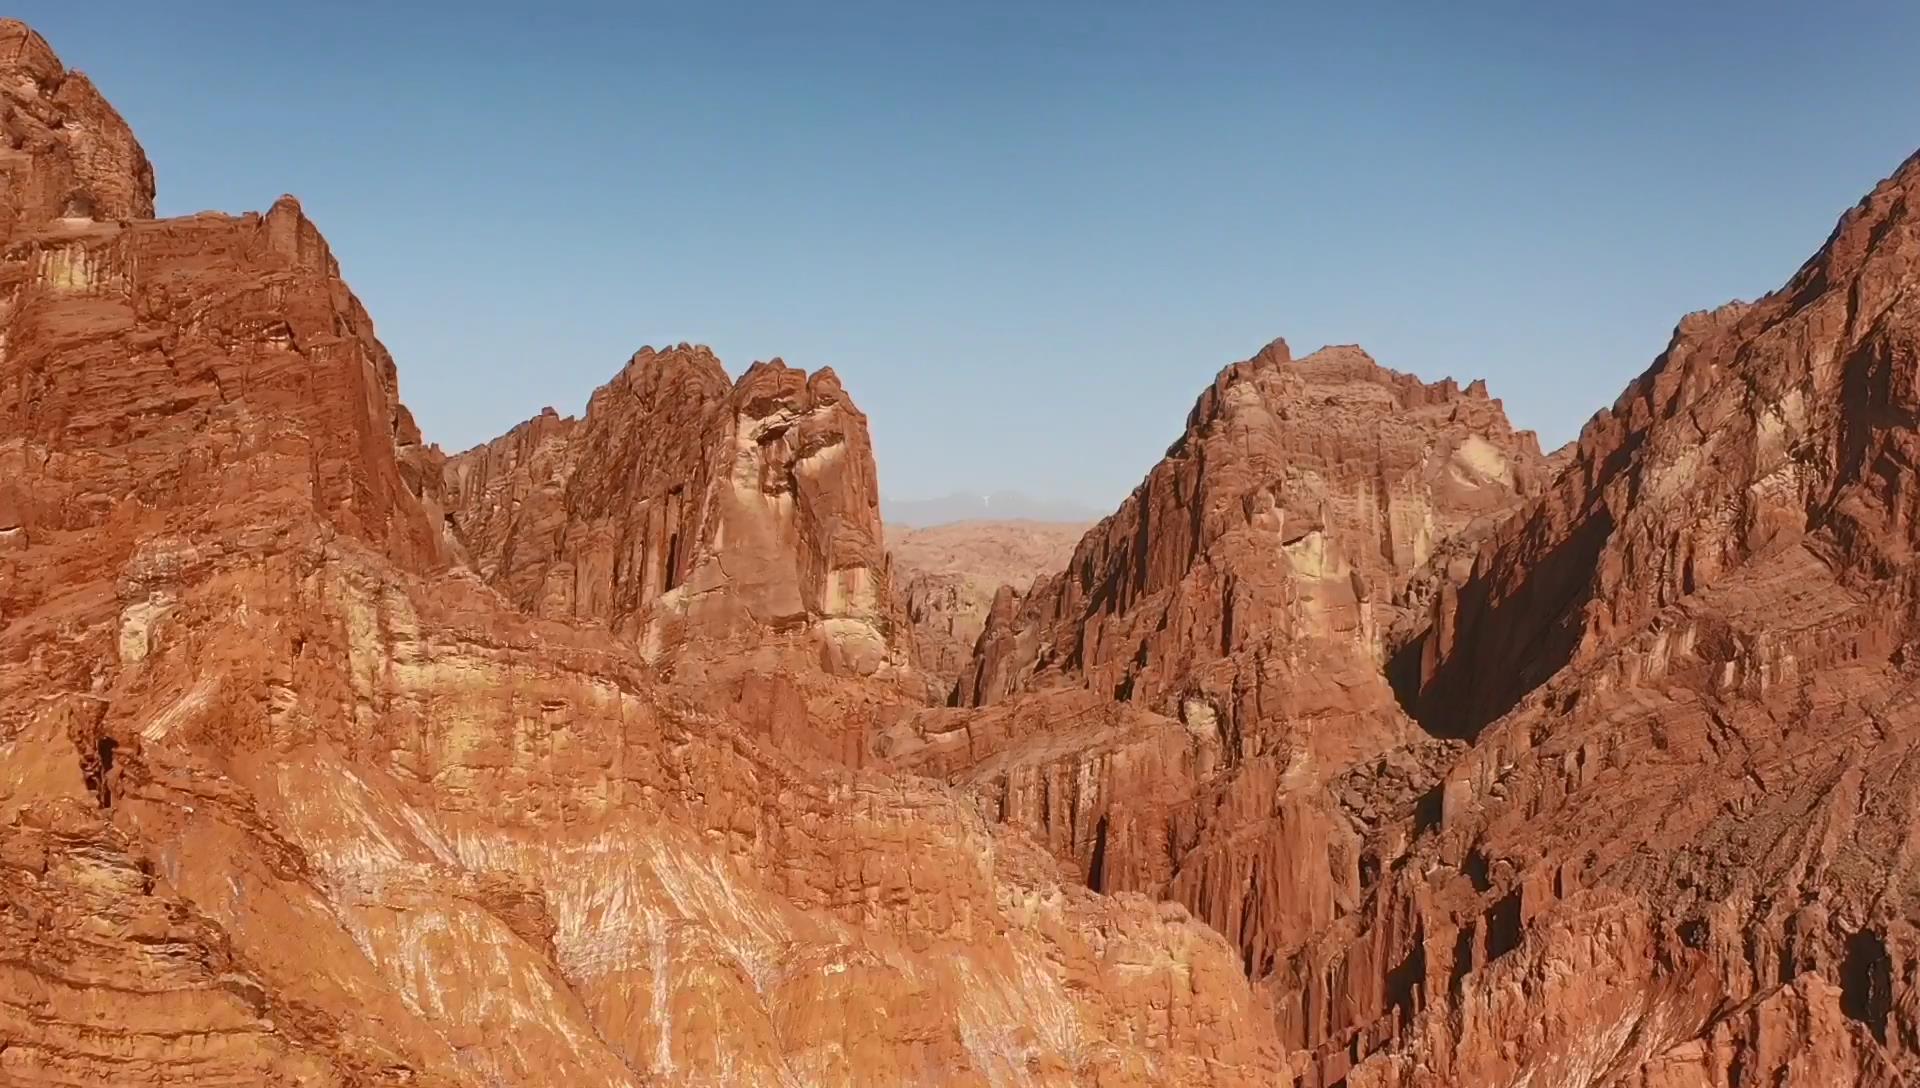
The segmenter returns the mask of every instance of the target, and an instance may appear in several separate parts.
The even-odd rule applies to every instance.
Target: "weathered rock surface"
[[[1086,534],[1065,573],[1036,589],[1006,622],[990,623],[980,653],[959,689],[962,705],[986,705],[1019,691],[1079,683],[1164,713],[1178,713],[1185,699],[1208,701],[1228,734],[1253,735],[1288,717],[1300,649],[1309,646],[1314,673],[1348,672],[1355,686],[1377,686],[1398,591],[1443,541],[1503,515],[1544,484],[1544,461],[1530,432],[1516,432],[1479,382],[1463,391],[1451,380],[1432,384],[1381,367],[1359,349],[1336,346],[1296,361],[1277,340],[1253,359],[1225,368],[1192,409],[1185,433],[1117,512]],[[1350,726],[1342,734],[1317,737],[1330,750],[1372,743]]]
[[[128,127],[83,74],[66,70],[45,39],[21,23],[9,22],[0,28],[0,70],[4,70],[4,86],[0,86],[0,130],[6,142],[0,149],[0,174],[6,181],[0,192],[0,234],[58,219],[82,221],[152,218],[155,187],[150,163]]]
[[[1362,909],[1332,925],[1270,983],[1308,1080],[1363,1085],[1482,1083],[1682,1085],[1909,1084],[1920,1069],[1920,980],[1910,842],[1920,809],[1913,611],[1920,315],[1920,161],[1911,160],[1842,219],[1828,243],[1779,293],[1682,320],[1667,352],[1583,433],[1570,466],[1543,495],[1484,543],[1468,580],[1439,593],[1413,708],[1436,729],[1474,739],[1423,812],[1375,833],[1380,875]]]
[[[581,420],[542,414],[487,445],[448,460],[446,474],[453,516],[479,570],[524,611],[547,618],[599,622],[636,640],[651,660],[688,641],[795,631],[813,633],[830,672],[868,676],[895,658],[891,587],[878,509],[877,478],[865,421],[830,369],[809,375],[776,361],[752,366],[736,384],[708,349],[683,345],[663,351],[642,348],[614,380],[596,392]]]
[[[477,570],[517,607],[535,617],[604,626],[672,675],[685,699],[708,710],[743,719],[794,749],[859,763],[872,724],[925,700],[925,684],[911,670],[912,642],[893,582],[879,521],[877,479],[865,420],[830,369],[808,374],[777,361],[754,365],[735,383],[708,349],[684,344],[662,351],[643,349],[594,397],[579,420],[545,412],[492,442],[447,460],[444,481],[453,523]]]
[[[1531,433],[1515,431],[1481,385],[1429,384],[1381,367],[1357,348],[1330,348],[1296,361],[1278,340],[1251,360],[1227,367],[1194,406],[1184,435],[1121,508],[1082,538],[1069,568],[1021,597],[1004,590],[995,601],[956,700],[984,710],[916,714],[881,737],[885,758],[983,790],[991,811],[1048,844],[1097,888],[1138,890],[1179,901],[1237,942],[1253,974],[1264,975],[1318,928],[1357,906],[1366,829],[1408,808],[1438,776],[1451,749],[1428,742],[1401,710],[1387,681],[1388,663],[1414,634],[1438,583],[1467,573],[1448,561],[1542,487],[1548,467]],[[1121,700],[1132,709],[1100,708],[1102,700]]]
[[[920,778],[798,763],[752,728],[711,713],[636,651],[651,635],[667,668],[703,638],[750,648],[788,622],[821,679],[861,669],[887,575],[876,522],[844,498],[871,493],[871,468],[833,380],[765,366],[722,388],[696,359],[639,361],[595,405],[642,415],[649,381],[715,394],[685,427],[654,414],[640,431],[536,420],[483,472],[424,449],[397,398],[394,369],[316,232],[290,200],[263,216],[120,220],[105,162],[144,163],[129,141],[105,158],[55,136],[12,176],[81,178],[99,196],[85,217],[71,201],[17,201],[0,246],[0,881],[0,1078],[11,1084],[644,1084],[1267,1085],[1282,1076],[1264,1015],[1227,942],[1175,906],[1087,891],[1021,836],[982,818],[964,794]],[[12,110],[47,109],[73,81],[28,30],[0,22],[0,82]],[[661,457],[690,469],[680,496],[651,486]],[[573,464],[565,480],[517,466]]]
[[[1165,461],[1056,577],[996,595],[955,706],[909,708],[913,652],[881,535],[864,423],[831,376],[760,365],[734,382],[699,348],[643,353],[574,421],[547,414],[450,463],[418,438],[389,359],[318,233],[289,199],[262,216],[151,220],[152,174],[126,126],[24,26],[0,25],[0,624],[0,1081],[10,1084],[1344,1085],[1348,1088],[1898,1086],[1920,1080],[1920,563],[1920,158],[1873,191],[1780,293],[1683,320],[1669,349],[1555,468],[1479,389],[1416,382],[1343,348],[1292,361],[1281,344],[1223,372]]]
[[[1077,523],[975,520],[904,530],[889,529],[887,542],[914,646],[914,657],[938,702],[946,702],[983,629],[997,591],[1005,585],[1024,594],[1039,577],[1063,570],[1088,525]]]

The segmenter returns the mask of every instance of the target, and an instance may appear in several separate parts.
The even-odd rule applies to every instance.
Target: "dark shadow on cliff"
[[[1566,665],[1577,651],[1585,623],[1585,607],[1594,595],[1596,564],[1613,530],[1614,520],[1604,505],[1595,504],[1572,533],[1535,560],[1525,561],[1524,573],[1512,590],[1495,598],[1489,578],[1479,575],[1460,588],[1453,645],[1422,683],[1422,652],[1433,633],[1431,629],[1396,652],[1387,664],[1387,678],[1402,708],[1433,736],[1470,740]],[[1509,540],[1499,555],[1502,562],[1526,554],[1524,536]]]

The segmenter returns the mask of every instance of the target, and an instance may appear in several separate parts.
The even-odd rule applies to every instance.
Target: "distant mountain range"
[[[1107,511],[1066,500],[1039,498],[1012,491],[998,491],[990,494],[958,492],[930,499],[881,499],[882,518],[885,524],[920,527],[978,519],[1072,522],[1091,522],[1099,520]]]

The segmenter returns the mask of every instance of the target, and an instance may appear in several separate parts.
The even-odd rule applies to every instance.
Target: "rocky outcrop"
[[[1667,351],[1581,434],[1573,467],[1524,519],[1509,525],[1482,556],[1472,581],[1444,600],[1424,652],[1419,713],[1437,727],[1470,734],[1558,670],[1639,628],[1661,609],[1711,585],[1756,557],[1807,542],[1849,580],[1882,580],[1898,570],[1915,521],[1901,497],[1913,393],[1904,367],[1914,303],[1910,296],[1916,252],[1906,207],[1911,163],[1841,221],[1828,245],[1781,290],[1754,304],[1736,303],[1682,320]]]
[[[1478,382],[1464,391],[1449,380],[1431,385],[1379,366],[1357,348],[1329,348],[1296,362],[1279,340],[1250,360],[1227,368],[1195,404],[1184,435],[1121,508],[1084,537],[1066,573],[1035,590],[1003,623],[989,623],[980,652],[959,688],[962,705],[986,705],[1020,691],[1077,683],[1174,715],[1188,699],[1205,700],[1230,734],[1252,737],[1301,714],[1289,704],[1299,672],[1344,673],[1348,687],[1377,687],[1398,590],[1444,540],[1508,512],[1543,485],[1543,459],[1530,432],[1515,432]],[[1393,730],[1349,728],[1317,739],[1332,746],[1369,745]],[[1356,703],[1392,706],[1374,690]]]
[[[749,624],[756,639],[783,622],[831,668],[859,664],[812,639],[858,623],[886,583],[876,524],[843,498],[871,492],[871,470],[832,378],[765,366],[722,388],[697,361],[636,363],[578,424],[536,420],[482,472],[472,457],[444,473],[399,406],[392,366],[312,225],[286,200],[264,217],[23,222],[0,249],[0,471],[6,511],[0,576],[0,1078],[11,1084],[647,1084],[1268,1085],[1283,1077],[1260,1003],[1223,939],[1173,905],[1087,891],[1028,841],[979,815],[964,793],[911,776],[800,763],[749,725],[684,700],[686,675],[665,675],[635,652],[654,633],[666,668],[700,663],[679,649]],[[719,396],[686,450],[638,453],[632,444],[673,438],[668,416],[628,433],[592,417],[634,411],[652,382]],[[681,502],[647,485],[659,456],[690,466]],[[557,484],[527,465],[575,465]],[[0,39],[38,42],[14,23]]]
[[[869,675],[902,655],[891,643],[894,606],[878,511],[877,479],[865,421],[830,369],[809,375],[779,362],[756,364],[735,384],[708,349],[683,345],[663,351],[642,348],[614,380],[596,392],[580,420],[545,413],[484,446],[449,459],[445,472],[454,520],[479,570],[521,609],[546,618],[599,622],[636,640],[651,660],[688,641],[805,630],[814,634],[830,672]]]
[[[1064,568],[1087,525],[1076,523],[977,520],[889,532],[887,542],[913,642],[915,659],[937,702],[947,702],[961,671],[969,661],[1000,586],[1011,586],[1017,594],[1026,592],[1036,579]]]
[[[1920,792],[1911,751],[1920,731],[1913,666],[1913,475],[1920,408],[1912,380],[1920,335],[1920,230],[1912,216],[1920,165],[1912,160],[1844,217],[1827,244],[1779,293],[1684,319],[1666,353],[1582,434],[1570,466],[1542,496],[1485,542],[1465,583],[1443,587],[1424,646],[1415,711],[1435,728],[1474,740],[1425,809],[1370,840],[1380,863],[1364,907],[1321,933],[1271,983],[1308,1082],[1386,1085],[1485,1083],[1682,1085],[1908,1083],[1920,1066],[1914,900],[1906,857]]]
[[[546,412],[483,446],[448,459],[444,478],[453,524],[476,569],[518,609],[543,618],[604,626],[672,676],[685,702],[744,721],[794,750],[858,764],[875,724],[927,699],[925,683],[912,668],[912,644],[883,543],[875,469],[865,420],[830,369],[808,374],[779,362],[755,364],[735,383],[710,351],[684,344],[664,351],[643,349],[593,398],[579,420]]]
[[[133,134],[84,74],[66,70],[44,38],[25,25],[10,21],[0,27],[0,131],[6,142],[0,149],[0,175],[6,179],[0,190],[0,236],[60,219],[78,222],[152,218],[155,186],[151,166]]]
[[[1184,435],[1121,508],[1083,538],[1068,569],[1022,596],[1002,590],[992,608],[956,700],[981,710],[916,714],[883,737],[886,757],[980,789],[993,812],[1048,844],[1093,885],[1176,899],[1234,940],[1256,978],[1271,970],[1318,929],[1358,905],[1365,833],[1406,809],[1438,778],[1451,749],[1428,742],[1401,710],[1386,676],[1440,582],[1465,574],[1452,559],[1543,485],[1548,466],[1530,433],[1514,431],[1480,384],[1428,383],[1382,368],[1357,348],[1330,348],[1296,361],[1278,340],[1249,361],[1226,368],[1194,406]],[[1118,700],[1134,710],[1099,709],[1102,700]],[[952,759],[963,730],[968,760]]]

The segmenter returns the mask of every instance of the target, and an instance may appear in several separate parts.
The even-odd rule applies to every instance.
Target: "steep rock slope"
[[[1224,369],[1190,412],[1186,432],[1122,507],[1083,538],[1067,571],[1033,592],[1014,616],[992,624],[959,693],[962,705],[986,705],[1019,691],[1079,683],[1164,713],[1179,713],[1183,699],[1204,700],[1229,734],[1252,734],[1295,713],[1285,705],[1299,681],[1293,649],[1313,643],[1315,674],[1347,672],[1356,686],[1377,680],[1400,589],[1443,541],[1500,517],[1544,483],[1544,460],[1531,433],[1514,431],[1479,383],[1464,391],[1450,381],[1430,385],[1380,366],[1358,348],[1329,348],[1297,361],[1278,340],[1252,359]],[[1338,747],[1347,737],[1323,737]]]
[[[113,206],[115,186],[146,186],[144,160],[110,112],[62,113],[75,81],[26,27],[0,21],[0,87],[10,118],[49,118],[9,169],[69,190],[65,199],[15,201],[0,250],[0,477],[6,504],[0,550],[0,1078],[14,1084],[1160,1084],[1269,1084],[1282,1075],[1257,1002],[1224,941],[1174,907],[1077,888],[1033,845],[982,819],[956,792],[910,777],[802,767],[729,721],[688,707],[608,624],[551,617],[469,569],[438,499],[443,467],[400,408],[392,366],[314,229],[287,200],[265,216],[143,220],[149,198]],[[794,585],[851,585],[796,559]]]
[[[444,477],[453,522],[478,571],[524,612],[544,618],[603,625],[680,678],[687,697],[713,710],[742,714],[801,749],[857,763],[867,723],[926,697],[911,667],[912,647],[882,541],[876,474],[866,422],[830,369],[810,375],[776,361],[754,365],[735,383],[710,351],[682,344],[664,351],[644,349],[592,397],[581,419],[543,413],[494,441],[447,460]]]
[[[735,384],[708,349],[683,345],[661,352],[643,348],[613,381],[595,393],[582,420],[538,416],[493,442],[447,461],[453,515],[480,571],[528,613],[550,618],[599,621],[638,640],[650,659],[685,640],[813,627],[832,671],[866,675],[888,663],[892,599],[878,510],[877,479],[865,420],[829,369],[809,375],[778,362],[755,365]]]
[[[1253,975],[1269,972],[1315,931],[1358,905],[1364,831],[1409,804],[1435,780],[1449,746],[1431,742],[1404,716],[1385,677],[1386,666],[1463,548],[1543,486],[1547,465],[1531,433],[1514,431],[1480,384],[1428,383],[1381,367],[1357,348],[1330,348],[1296,361],[1278,340],[1252,359],[1226,368],[1196,403],[1183,436],[1120,509],[1084,536],[1068,569],[1022,596],[1000,593],[956,700],[968,707],[910,715],[879,736],[881,758],[973,787],[992,813],[1048,844],[1097,890],[1134,889],[1181,902],[1233,939]]]
[[[1920,219],[1920,160],[1910,160],[1843,218],[1825,246],[1776,294],[1683,319],[1666,353],[1582,434],[1573,462],[1546,493],[1484,544],[1468,580],[1438,596],[1415,709],[1428,722],[1476,740],[1423,810],[1379,831],[1369,844],[1379,859],[1364,907],[1327,930],[1274,980],[1288,1045],[1300,1047],[1308,1081],[1354,1085],[1798,1085],[1910,1083],[1920,1069],[1920,909],[1911,854],[1920,798],[1915,660],[1914,466],[1920,465]]]

